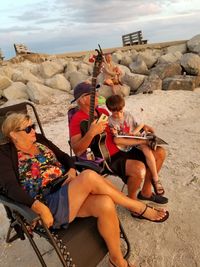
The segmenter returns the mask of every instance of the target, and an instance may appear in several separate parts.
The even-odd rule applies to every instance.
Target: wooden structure
[[[145,44],[147,43],[147,40],[143,40],[142,31],[136,31],[138,32],[133,32],[122,36],[122,40],[123,46],[128,46],[132,45]]]
[[[23,44],[14,44],[14,48],[15,48],[16,55],[27,54],[31,54],[34,52],[32,52],[27,48],[28,47]]]

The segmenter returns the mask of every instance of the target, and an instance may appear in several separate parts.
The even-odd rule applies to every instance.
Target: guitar
[[[99,44],[99,50],[97,49],[94,50],[98,53],[95,57],[95,59],[92,77],[92,84],[90,94],[90,105],[89,116],[89,120],[83,120],[80,125],[82,135],[83,135],[87,132],[90,127],[90,126],[95,119],[95,97],[96,93],[97,77],[100,72],[102,66],[103,58],[103,54],[100,46]],[[107,167],[107,162],[111,161],[110,160],[110,156],[106,145],[105,139],[106,141],[106,134],[104,131],[103,133],[95,137],[91,143],[90,147],[96,157],[100,157],[104,159],[104,162]],[[99,115],[97,111],[98,117],[100,117],[100,113]]]

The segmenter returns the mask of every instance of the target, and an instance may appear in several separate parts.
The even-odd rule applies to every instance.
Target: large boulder
[[[6,76],[0,75],[0,91],[3,90],[8,87],[12,84],[12,81]]]
[[[75,72],[71,72],[69,75],[68,79],[71,85],[72,90],[77,84],[86,80],[90,77],[89,76],[82,73],[78,71],[73,71]]]
[[[12,78],[12,80],[15,82],[22,82],[26,84],[29,81],[37,82],[39,83],[43,83],[43,80],[42,80],[34,75],[27,69],[20,70],[16,69],[17,70],[13,73]]]
[[[189,51],[195,53],[199,54],[200,56],[200,34],[199,34],[195,36],[187,42],[187,46]]]
[[[12,85],[5,89],[3,91],[2,95],[8,100],[23,99],[28,100],[29,98],[29,96],[27,92],[27,86],[21,82],[16,82],[12,83]]]
[[[93,67],[91,63],[90,65],[85,63],[80,62],[77,67],[79,72],[84,73],[82,74],[89,76],[87,75],[91,75],[93,71]]]
[[[162,88],[164,90],[182,90],[193,91],[196,87],[196,78],[197,77],[193,76],[177,75],[177,76],[165,78],[163,81]]]
[[[124,97],[128,96],[130,93],[130,87],[124,84],[125,85],[115,85],[115,87],[116,93]],[[101,85],[101,86],[98,90],[98,92],[100,96],[104,96],[106,99],[113,94],[110,86],[105,85]]]
[[[129,66],[130,69],[133,73],[147,75],[149,73],[146,63],[141,59],[143,58],[137,57],[136,61],[133,61]]]
[[[188,54],[184,54],[181,59],[181,63],[180,61],[182,67],[184,68],[187,73],[187,74],[194,75],[200,75],[200,56],[197,55],[192,53],[186,53]]]
[[[130,88],[131,93],[134,93],[141,85],[144,81],[145,77],[144,75],[136,74],[131,73],[129,74],[126,73],[124,77],[122,78],[122,82],[128,85]]]
[[[112,61],[116,63],[121,63],[122,57],[123,59],[123,52],[120,50],[118,50],[112,54]]]
[[[77,71],[77,64],[70,60],[71,61],[68,61],[65,67],[64,72],[66,73],[70,73],[76,71]]]
[[[159,64],[155,66],[157,67],[152,68],[150,71],[150,75],[155,74],[159,76],[161,80],[162,80],[167,77],[171,77],[175,75],[181,75],[182,71],[182,69],[180,65],[181,64],[175,63],[167,63],[163,64]]]
[[[155,74],[153,75],[147,76],[142,84],[138,89],[136,92],[137,94],[140,93],[144,93],[153,92],[155,90],[161,90],[162,88],[162,81],[159,77],[159,76]]]
[[[40,75],[44,78],[49,78],[59,73],[62,73],[64,70],[64,66],[55,62],[52,62],[46,61],[41,64],[40,65]]]
[[[6,76],[11,80],[13,72],[15,71],[15,68],[14,67],[6,66],[5,67],[1,67],[0,70],[0,75],[5,76]]]
[[[145,63],[148,69],[152,68],[156,63],[159,57],[160,57],[160,53],[157,53],[159,52],[154,50],[148,49],[144,50],[146,51],[140,52],[138,54],[138,58],[142,59]]]
[[[29,96],[29,99],[33,102],[37,104],[48,104],[52,102],[52,96],[54,95],[55,91],[55,89],[53,89],[44,85],[34,82],[29,82],[27,83],[28,89],[27,87],[27,92]]]
[[[164,55],[163,55],[158,59],[158,63],[173,63],[180,62],[181,56],[182,58],[182,53],[178,51],[174,52],[168,53]]]
[[[177,45],[167,47],[166,50],[166,54],[170,53],[174,53],[179,52],[183,54],[187,52],[187,44],[185,43]]]
[[[128,67],[132,62],[133,60],[130,53],[129,54],[125,53],[127,54],[124,54],[120,62],[120,64],[121,64]]]
[[[67,80],[66,79],[62,74],[57,74],[51,78],[45,80],[44,84],[52,88],[58,89],[64,91],[70,92],[71,88],[70,82]]]

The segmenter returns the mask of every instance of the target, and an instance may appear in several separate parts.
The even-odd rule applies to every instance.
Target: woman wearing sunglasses
[[[8,138],[10,142],[0,147],[0,188],[12,199],[28,206],[34,211],[39,214],[47,226],[58,228],[62,226],[66,226],[77,217],[84,217],[93,216],[98,218],[98,228],[108,247],[110,257],[109,262],[110,266],[123,267],[134,266],[123,259],[120,247],[119,223],[115,208],[116,203],[130,210],[134,215],[141,219],[145,219],[156,222],[163,222],[168,218],[169,213],[163,209],[154,209],[138,201],[129,198],[112,186],[102,177],[93,171],[89,170],[85,170],[81,174],[77,175],[74,164],[71,158],[43,136],[35,133],[35,126],[28,115],[15,113],[8,116],[3,123],[2,128],[3,135]],[[62,183],[55,188],[51,185],[62,177]]]

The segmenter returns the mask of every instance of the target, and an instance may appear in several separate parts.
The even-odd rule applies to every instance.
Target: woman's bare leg
[[[70,222],[75,218],[77,214],[84,202],[90,194],[93,195],[107,195],[112,199],[114,203],[118,204],[126,208],[131,211],[135,212],[139,214],[143,212],[145,208],[145,204],[139,201],[131,199],[127,197],[122,193],[104,181],[104,178],[93,171],[89,170],[82,171],[82,173],[69,183],[69,191],[70,213]],[[163,218],[166,214],[165,210],[162,209],[158,211],[152,209],[148,209],[145,213],[145,217],[152,220],[157,220]]]
[[[105,241],[109,252],[109,256],[112,262],[117,266],[127,266],[126,262],[123,257],[120,247],[120,234],[119,223],[115,208],[115,205],[111,198],[105,195],[89,195],[80,208],[78,212],[77,217],[85,217],[92,216],[97,218],[98,229],[101,235]]]

